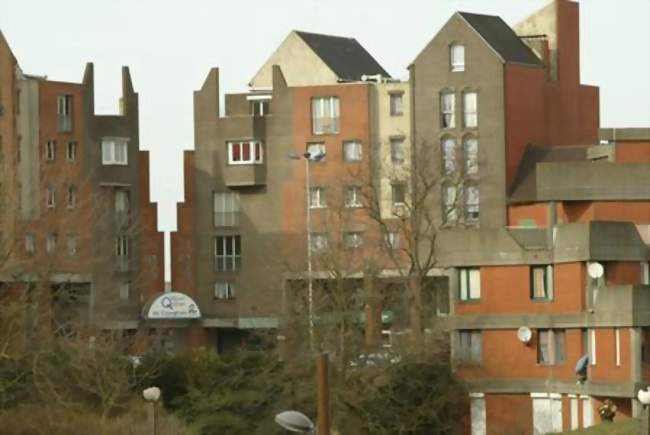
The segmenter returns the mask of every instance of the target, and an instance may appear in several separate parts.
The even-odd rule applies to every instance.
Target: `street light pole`
[[[309,329],[310,346],[313,351],[314,347],[314,329],[313,306],[313,292],[312,269],[312,253],[311,230],[311,218],[310,195],[310,155],[308,151],[304,156],[305,162],[305,181],[306,203],[306,221],[307,243],[307,258],[308,300],[308,307]]]

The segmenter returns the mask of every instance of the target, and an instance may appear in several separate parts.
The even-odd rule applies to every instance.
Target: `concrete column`
[[[630,350],[631,372],[631,381],[636,382],[642,382],[642,332],[641,328],[630,328]]]

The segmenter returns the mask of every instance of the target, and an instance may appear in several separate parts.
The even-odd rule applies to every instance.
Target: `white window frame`
[[[129,256],[130,244],[129,237],[125,235],[120,235],[116,237],[116,256],[122,258],[128,258]]]
[[[478,93],[475,91],[464,91],[462,95],[463,109],[463,126],[466,128],[478,128]]]
[[[235,298],[235,286],[233,282],[229,281],[217,281],[214,285],[213,299],[218,300],[231,300]]]
[[[46,187],[46,207],[49,208],[55,208],[56,206],[56,192],[54,187],[50,185]]]
[[[242,255],[241,250],[241,235],[219,235],[214,238],[215,272],[238,272],[241,268]],[[219,254],[219,242],[221,241],[222,254]],[[232,253],[227,253],[229,247],[231,252]],[[222,263],[220,268],[220,259]]]
[[[57,114],[61,116],[70,116],[72,112],[72,94],[64,94],[57,97]]]
[[[35,233],[29,232],[25,234],[25,251],[26,255],[35,255],[36,251],[36,237]]]
[[[455,93],[450,91],[445,91],[440,94],[440,125],[442,129],[451,129],[455,128]]]
[[[327,191],[325,187],[319,186],[310,186],[309,189],[309,196],[308,200],[310,209],[321,209],[327,207]]]
[[[530,296],[531,300],[538,301],[550,301],[554,300],[555,296],[554,279],[554,269],[553,265],[531,265],[530,268]],[[536,297],[534,292],[534,288],[535,270],[540,270],[538,269],[543,269],[544,275],[544,281],[545,297]]]
[[[404,138],[390,138],[390,145],[391,161],[394,163],[403,163],[405,160],[405,153]]]
[[[326,147],[324,143],[320,142],[315,142],[313,143],[308,143],[306,149],[307,154],[309,154],[310,162],[324,162],[326,158]],[[323,156],[318,159],[314,159],[319,156]]]
[[[263,144],[262,141],[256,140],[240,140],[236,141],[227,141],[228,163],[230,165],[246,165],[263,164],[264,156]],[[244,145],[249,146],[249,159],[244,159]],[[235,156],[234,149],[235,145],[239,146],[239,159],[235,161]]]
[[[348,249],[360,249],[363,245],[363,232],[357,231],[349,231],[344,233],[343,238],[344,246]]]
[[[238,192],[229,191],[223,192],[215,192],[213,194],[213,203],[214,221],[213,223],[215,227],[233,227],[239,225],[240,203],[240,197]]]
[[[345,196],[345,208],[358,208],[364,206],[361,199],[362,195],[362,187],[358,185],[349,185],[345,187],[344,198]]]
[[[465,70],[465,45],[458,43],[454,43],[450,45],[449,52],[449,60],[450,70],[453,72],[461,72]]]
[[[48,161],[54,161],[56,157],[56,140],[48,140],[46,143],[45,155],[45,159]]]
[[[477,301],[481,299],[481,277],[480,268],[474,267],[469,268],[458,268],[459,286],[459,301]]]
[[[128,165],[128,145],[129,139],[127,138],[108,137],[102,139],[101,145],[102,157],[102,165],[115,165],[124,166]]]
[[[328,248],[328,241],[326,233],[315,232],[311,232],[310,235],[310,248],[312,252],[317,254],[325,252]]]
[[[75,141],[68,141],[66,147],[66,160],[70,162],[76,161],[77,147],[77,142]]]
[[[345,162],[361,162],[362,158],[363,151],[361,141],[352,140],[350,141],[343,141],[343,156]]]
[[[337,134],[340,130],[340,102],[339,97],[333,96],[329,96],[325,97],[315,97],[311,99],[312,117],[312,131],[314,135],[329,134]]]

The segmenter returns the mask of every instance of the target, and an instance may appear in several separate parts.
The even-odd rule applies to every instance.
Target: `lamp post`
[[[313,304],[313,291],[312,268],[311,216],[310,197],[310,161],[320,161],[325,155],[320,153],[312,156],[310,152],[306,152],[302,155],[291,150],[288,154],[288,158],[294,160],[304,159],[305,163],[305,182],[306,204],[306,221],[307,243],[307,268],[308,290],[308,308],[309,328],[310,346],[313,351],[314,345],[314,327]]]
[[[640,432],[641,435],[650,435],[650,411],[647,406],[650,405],[650,389],[643,390],[642,389],[638,391],[637,397],[639,401],[643,406],[643,414],[641,427]]]
[[[152,435],[158,435],[159,431],[158,424],[158,408],[157,404],[161,396],[161,392],[160,388],[156,387],[150,387],[143,390],[143,399],[151,404],[151,431]]]

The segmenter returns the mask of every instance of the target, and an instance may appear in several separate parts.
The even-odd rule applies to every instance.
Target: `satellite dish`
[[[305,415],[297,411],[290,410],[279,413],[275,417],[275,422],[285,429],[293,432],[312,433],[315,427],[312,421]]]
[[[517,338],[523,343],[529,343],[532,338],[532,333],[531,329],[525,326],[523,326],[518,329],[517,334]]]
[[[601,263],[595,262],[594,262],[589,264],[588,269],[588,273],[591,278],[596,279],[600,278],[603,276],[604,272],[604,268]]]

